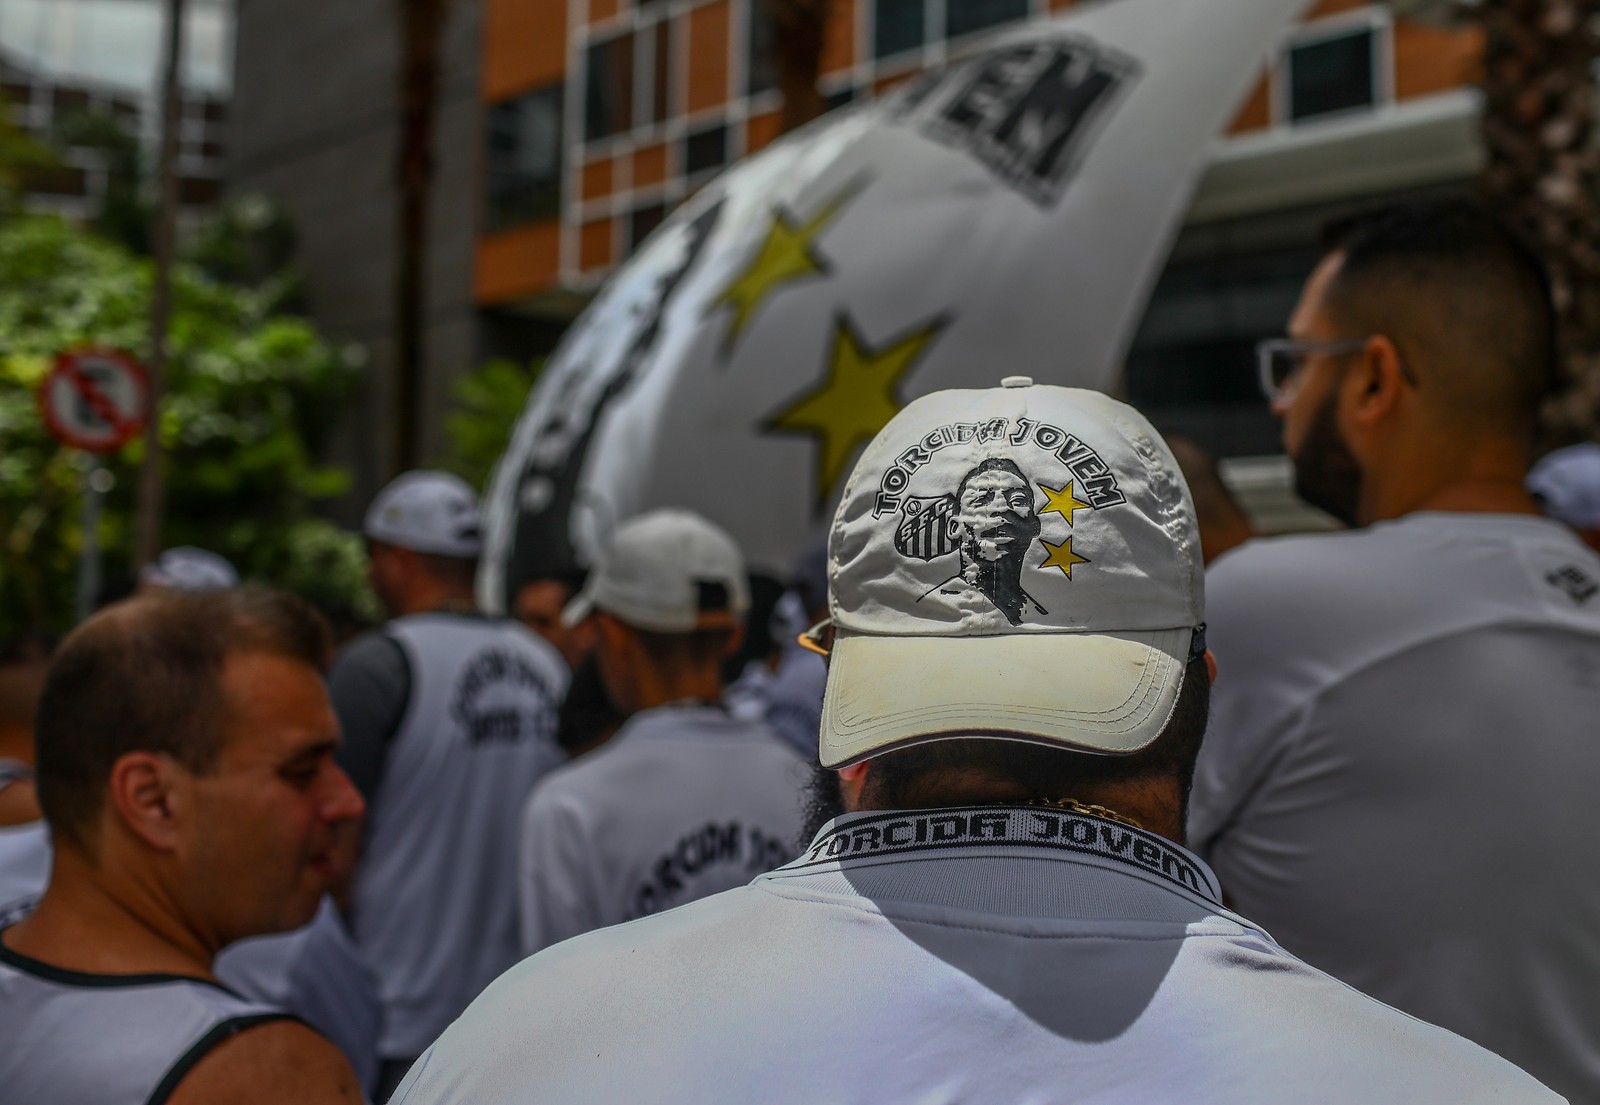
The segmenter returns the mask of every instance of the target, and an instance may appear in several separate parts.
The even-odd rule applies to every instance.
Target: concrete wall
[[[330,339],[359,343],[368,353],[366,381],[326,458],[351,468],[357,485],[338,513],[353,518],[383,480],[392,387],[399,129],[397,76],[399,52],[397,0],[239,0],[228,185],[231,191],[260,191],[283,203],[297,227],[313,320]],[[478,75],[481,21],[480,0],[454,0],[440,48],[443,66],[436,130],[434,203],[431,211],[421,439],[425,459],[436,455],[443,445],[442,424],[452,380],[476,365],[478,337],[471,285],[479,151]]]

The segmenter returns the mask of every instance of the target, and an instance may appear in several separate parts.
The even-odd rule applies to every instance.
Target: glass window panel
[[[952,38],[1001,24],[1025,19],[1029,13],[1029,0],[946,0],[946,37]]]
[[[490,107],[486,129],[486,221],[490,230],[499,230],[559,214],[561,201],[563,86],[557,84]]]
[[[685,174],[690,175],[718,168],[725,164],[727,157],[727,125],[719,125],[688,135],[685,141]]]
[[[657,203],[638,207],[631,213],[629,229],[629,248],[630,252],[638,247],[651,232],[664,220],[666,209],[664,204]]]
[[[767,0],[748,0],[747,39],[747,94],[753,95],[776,88],[776,72],[772,56],[775,43],[775,35]]]
[[[925,41],[925,0],[877,0],[874,9],[874,57],[880,58],[922,47]]]
[[[588,63],[585,110],[585,134],[588,141],[604,138],[632,129],[633,124],[632,113],[634,89],[633,35],[625,34],[615,38],[590,45],[587,54]]]
[[[652,88],[648,121],[657,124],[665,122],[670,113],[674,71],[671,41],[670,24],[664,21],[655,25],[652,38],[653,58]]]
[[[1374,103],[1374,33],[1369,27],[1350,34],[1293,47],[1289,52],[1288,77],[1288,109],[1291,121],[1369,106]]]

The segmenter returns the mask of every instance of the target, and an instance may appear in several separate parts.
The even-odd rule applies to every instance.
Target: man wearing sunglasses
[[[1464,203],[1391,207],[1332,228],[1328,252],[1309,278],[1285,339],[1262,344],[1259,368],[1303,497],[1355,530],[1252,542],[1221,558],[1208,574],[1210,640],[1221,670],[1208,743],[1198,765],[1188,831],[1237,908],[1262,923],[1287,949],[1360,989],[1503,1054],[1574,1100],[1600,1100],[1600,963],[1589,950],[1600,927],[1600,890],[1587,873],[1600,819],[1592,788],[1600,775],[1600,560],[1563,527],[1542,517],[1524,487],[1536,412],[1552,380],[1553,312],[1541,263],[1490,216]]]

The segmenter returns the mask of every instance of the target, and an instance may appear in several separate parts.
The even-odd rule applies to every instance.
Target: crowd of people
[[[929,394],[908,404],[864,450],[827,533],[778,588],[755,587],[736,541],[708,518],[669,508],[624,521],[590,570],[523,581],[508,618],[482,614],[473,599],[481,526],[472,488],[440,472],[409,472],[381,491],[364,520],[373,585],[391,620],[335,651],[326,621],[298,599],[248,583],[210,553],[176,549],[64,640],[15,634],[0,644],[0,1103],[397,1102],[409,1105],[625,1101],[1600,1102],[1600,884],[1586,862],[1600,820],[1600,579],[1600,445],[1573,446],[1530,464],[1537,409],[1552,385],[1558,336],[1545,271],[1519,239],[1475,206],[1435,202],[1386,208],[1335,225],[1283,337],[1261,343],[1258,367],[1302,496],[1346,525],[1340,532],[1260,538],[1201,449],[1161,435],[1126,403],[993,370],[996,387]]]

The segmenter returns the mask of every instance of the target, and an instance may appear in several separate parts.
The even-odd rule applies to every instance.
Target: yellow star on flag
[[[798,432],[817,437],[817,510],[824,506],[857,450],[887,424],[903,405],[896,395],[901,381],[946,322],[941,317],[876,349],[868,347],[844,315],[838,319],[826,378],[821,385],[771,417],[765,428],[770,432]]]
[[[733,316],[721,347],[723,357],[730,355],[744,329],[763,302],[780,286],[812,275],[827,275],[829,264],[816,250],[816,239],[838,215],[849,200],[865,185],[857,180],[828,200],[818,212],[802,225],[784,211],[774,208],[766,238],[749,263],[708,305],[707,314],[725,305],[732,305]]]
[[[1062,570],[1069,580],[1072,576],[1072,567],[1077,564],[1090,563],[1088,559],[1075,553],[1072,548],[1072,537],[1069,536],[1063,544],[1055,545],[1041,537],[1040,542],[1048,551],[1048,557],[1038,566],[1042,569],[1054,566]]]
[[[1040,516],[1046,513],[1056,512],[1065,518],[1070,527],[1072,524],[1073,516],[1076,510],[1089,508],[1091,504],[1076,498],[1073,492],[1073,481],[1069,480],[1062,489],[1054,489],[1042,484],[1038,485],[1047,497],[1048,504],[1039,511]]]

